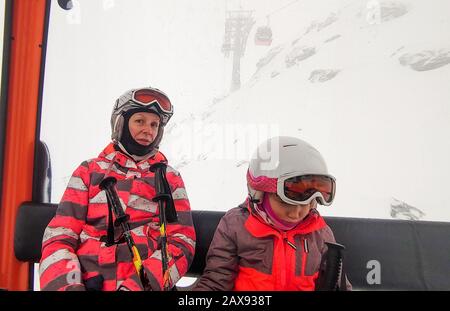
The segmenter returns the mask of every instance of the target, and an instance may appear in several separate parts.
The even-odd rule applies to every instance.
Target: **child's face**
[[[309,213],[311,209],[316,207],[316,200],[312,200],[309,204],[304,205],[298,204],[300,205],[294,205],[288,204],[281,200],[281,199],[278,195],[274,193],[269,193],[269,199],[272,209],[278,218],[288,222],[297,223],[305,218]]]

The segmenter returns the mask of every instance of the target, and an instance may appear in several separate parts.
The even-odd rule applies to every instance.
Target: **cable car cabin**
[[[255,45],[264,46],[270,46],[272,42],[272,31],[270,27],[268,26],[261,26],[263,27],[258,27],[258,28],[255,35]]]

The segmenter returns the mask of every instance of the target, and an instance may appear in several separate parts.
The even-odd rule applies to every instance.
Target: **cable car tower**
[[[225,23],[225,30],[224,39],[222,47],[222,53],[224,53],[225,57],[229,57],[230,53],[233,52],[233,63],[232,74],[231,91],[237,91],[240,87],[240,59],[243,57],[249,33],[255,21],[253,17],[253,11],[247,10],[232,10],[228,11]]]

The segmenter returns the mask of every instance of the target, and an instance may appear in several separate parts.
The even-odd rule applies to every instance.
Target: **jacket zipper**
[[[295,257],[295,253],[297,249],[297,246],[288,239],[287,234],[286,232],[283,232],[283,236],[285,255],[285,267],[284,272],[282,278],[282,288],[285,289],[288,282],[290,282],[292,270],[295,266],[296,265],[292,266],[292,255],[288,255],[294,253],[294,259]],[[289,249],[290,248],[294,249],[293,250],[293,251]]]
[[[304,276],[305,274],[307,259],[309,251],[309,247],[307,238],[304,237],[301,239],[302,243],[302,249],[303,247],[302,256],[302,261],[301,276]]]
[[[282,238],[283,244],[282,242],[284,252],[283,257],[284,257],[282,262],[283,264],[282,269],[280,269],[280,289],[284,289],[286,285],[287,281],[286,278],[287,270],[286,265],[287,267],[287,250],[286,246],[287,236],[286,232],[282,232]]]
[[[285,239],[286,243],[295,250],[298,248],[291,242],[286,238]]]

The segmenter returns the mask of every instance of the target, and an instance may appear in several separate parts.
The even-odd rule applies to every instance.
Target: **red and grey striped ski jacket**
[[[101,289],[105,291],[113,291],[118,289],[139,290],[143,289],[132,262],[132,258],[126,242],[107,247],[101,238],[107,235],[108,221],[108,206],[105,192],[99,189],[99,184],[106,175],[115,177],[117,181],[116,190],[125,208],[125,213],[130,216],[129,222],[133,238],[143,261],[143,265],[150,282],[151,290],[161,290],[163,285],[161,253],[159,245],[159,206],[151,200],[155,196],[154,175],[149,169],[152,164],[163,161],[167,163],[165,156],[159,152],[151,158],[137,163],[121,152],[114,149],[114,145],[110,143],[98,157],[84,162],[75,170],[64,193],[55,215],[46,228],[43,239],[40,267],[40,282],[42,290],[85,290],[85,280],[101,275],[104,280]],[[176,170],[168,166],[166,176],[171,189],[179,222],[167,224],[169,264],[171,283],[175,284],[187,271],[193,259],[195,247],[195,233],[192,221],[190,206],[182,178]],[[122,233],[121,227],[115,227],[115,236],[118,240]]]

